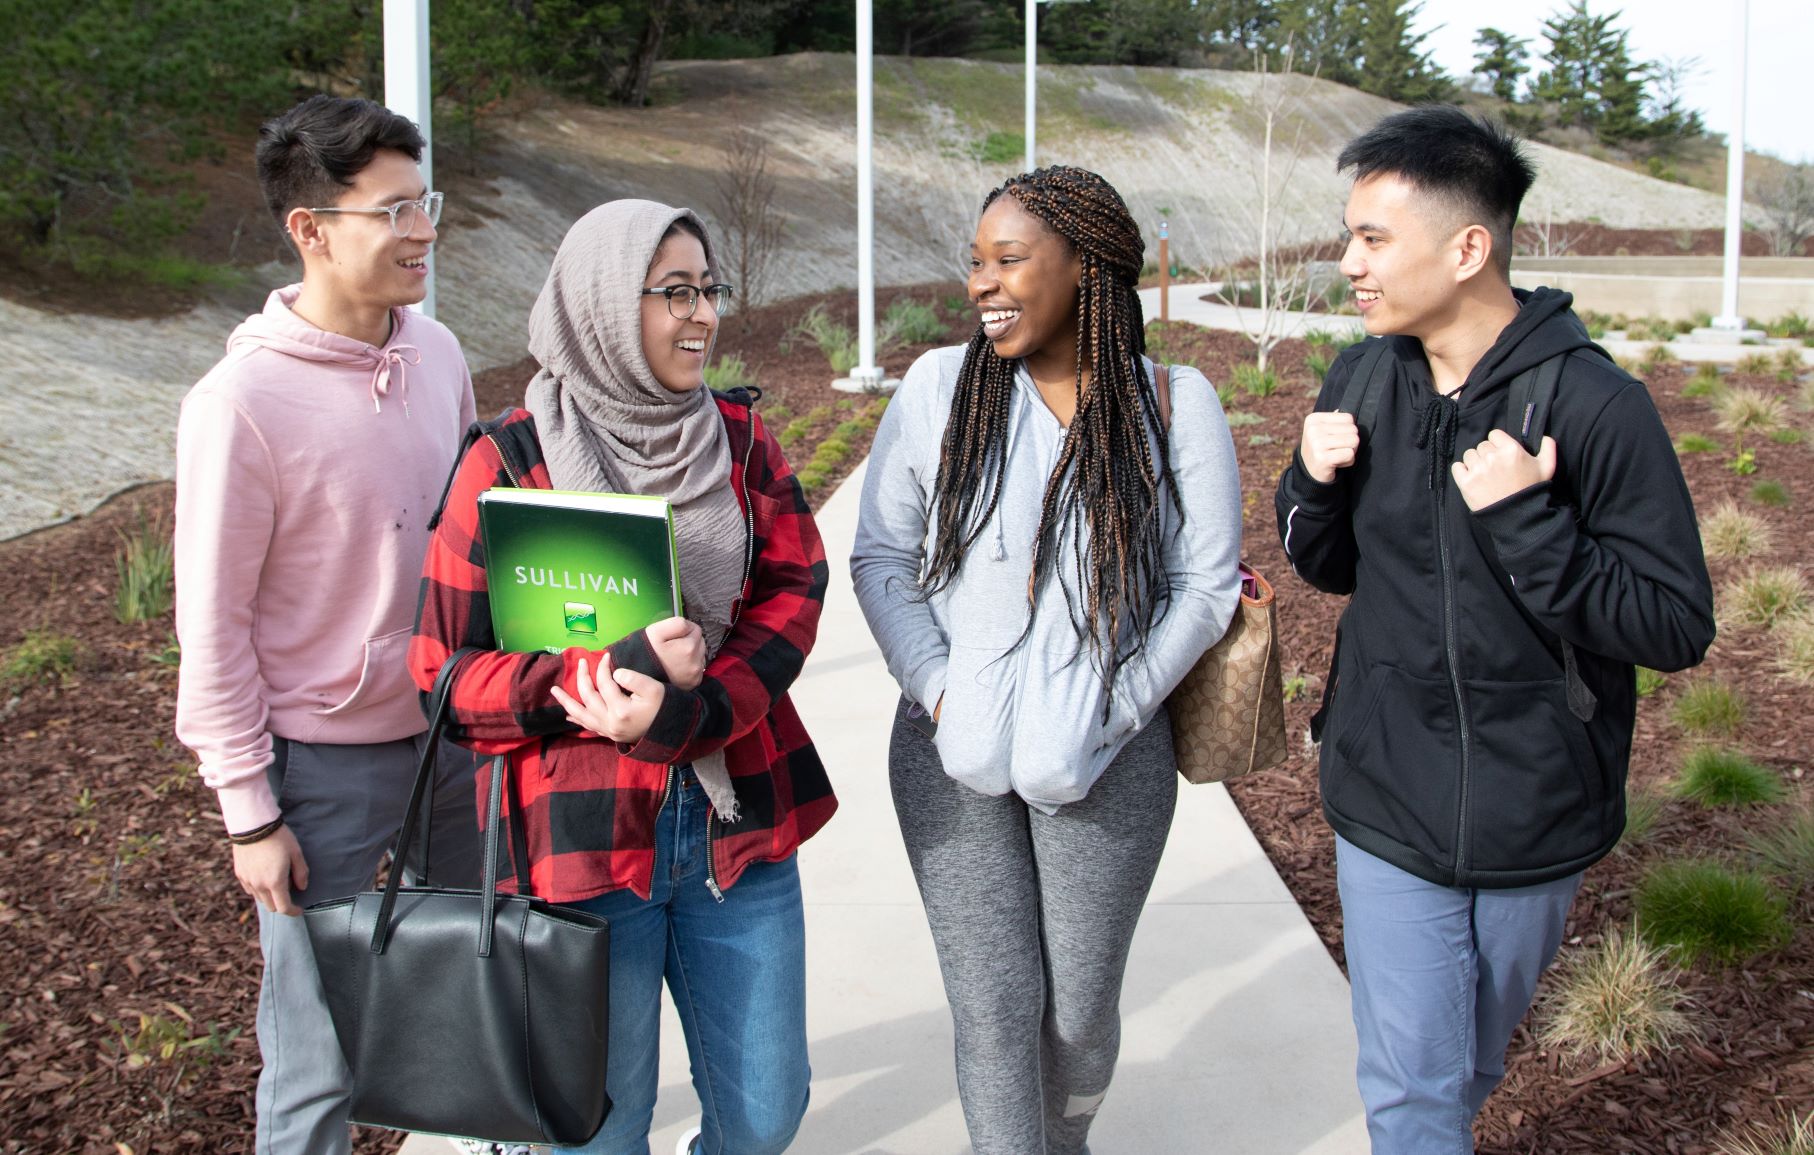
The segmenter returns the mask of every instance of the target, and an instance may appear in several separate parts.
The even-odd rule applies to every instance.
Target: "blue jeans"
[[[623,888],[571,905],[606,918],[612,923],[607,1089],[614,1106],[597,1136],[580,1150],[595,1155],[644,1155],[657,1096],[661,985],[665,979],[680,1016],[703,1117],[700,1150],[707,1155],[766,1155],[787,1149],[806,1110],[810,1080],[805,1025],[805,953],[803,907],[796,860],[751,864],[718,901],[707,887],[707,797],[690,769],[684,766],[656,825],[655,869],[648,901]]]
[[[1354,1017],[1359,1042],[1358,1081],[1374,1155],[1469,1155],[1473,1150],[1471,1120],[1504,1075],[1504,1051],[1531,1002],[1539,978],[1556,953],[1581,875],[1527,887],[1500,889],[1453,888],[1422,880],[1337,837],[1337,868]]]

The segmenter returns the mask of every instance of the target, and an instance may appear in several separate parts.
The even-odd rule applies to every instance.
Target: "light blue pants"
[[[1534,886],[1503,889],[1453,888],[1422,880],[1337,837],[1337,867],[1354,1018],[1359,1041],[1358,1079],[1374,1155],[1470,1155],[1474,1150],[1470,1122],[1504,1075],[1504,1051],[1531,1002],[1539,978],[1556,953],[1581,874]]]
[[[263,1063],[256,1090],[256,1155],[346,1155],[350,1150],[347,1109],[352,1079],[336,1036],[303,917],[274,914],[259,907],[259,931],[264,964],[255,1026]],[[370,887],[381,858],[398,834],[426,735],[385,743],[357,745],[306,744],[277,738],[267,774],[289,830],[295,835],[309,868],[309,887],[292,895],[299,907],[343,897]],[[474,757],[462,748],[442,742],[434,786],[430,881],[448,886],[475,887],[480,879]]]
[[[790,1145],[807,1108],[810,1078],[805,1021],[805,937],[797,859],[751,863],[718,901],[707,886],[707,797],[689,766],[658,817],[651,895],[646,901],[624,888],[572,905],[611,920],[610,1003],[606,1085],[613,1107],[595,1138],[578,1150],[590,1155],[648,1155],[648,1137],[658,1092],[661,991],[664,979],[678,1009],[702,1112],[701,1155],[777,1155]]]

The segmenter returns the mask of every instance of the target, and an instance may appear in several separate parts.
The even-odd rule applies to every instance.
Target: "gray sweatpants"
[[[256,1090],[256,1155],[344,1155],[350,1150],[347,1101],[351,1077],[337,1041],[303,917],[272,914],[259,907],[260,943],[265,961],[255,1025],[263,1063]],[[369,889],[382,856],[398,833],[426,735],[387,743],[358,745],[303,744],[274,738],[275,758],[267,772],[287,826],[296,837],[309,869],[309,888],[292,896],[300,907]],[[437,764],[428,880],[443,886],[476,887],[482,871],[478,837],[474,755],[458,746],[443,742]]]
[[[954,1020],[959,1091],[974,1155],[1079,1155],[1114,1071],[1120,1036],[1119,997],[1131,939],[1160,858],[1175,807],[1177,775],[1168,723],[1162,713],[1124,748],[1084,799],[1047,816],[1011,794],[995,798],[981,794],[945,776],[933,742],[904,720],[904,706],[896,715],[890,750],[890,777],[895,808],[929,922]]]

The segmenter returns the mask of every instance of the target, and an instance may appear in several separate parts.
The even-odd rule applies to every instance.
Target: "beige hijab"
[[[528,386],[526,397],[553,486],[558,489],[660,495],[672,502],[684,613],[702,627],[709,657],[717,652],[729,630],[732,604],[742,591],[746,524],[730,484],[731,458],[724,422],[706,387],[673,393],[655,379],[642,347],[641,290],[651,262],[670,225],[684,218],[705,235],[705,227],[693,211],[641,200],[618,200],[596,207],[568,231],[530,316],[528,348],[542,368]],[[720,753],[696,761],[695,771],[723,821],[735,822],[739,809]],[[705,244],[708,265],[716,265],[709,242]]]

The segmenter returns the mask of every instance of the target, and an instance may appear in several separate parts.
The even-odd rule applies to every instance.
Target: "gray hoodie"
[[[942,438],[965,348],[958,345],[925,353],[908,371],[876,434],[869,461],[851,566],[857,597],[891,673],[908,697],[930,709],[944,696],[936,742],[945,771],[954,779],[990,796],[1013,792],[1045,813],[1082,798],[1128,740],[1157,715],[1166,696],[1205,650],[1223,634],[1237,604],[1242,508],[1232,440],[1215,391],[1195,368],[1172,368],[1171,464],[1185,518],[1162,503],[1171,602],[1140,655],[1120,669],[1104,724],[1105,686],[1069,620],[1064,598],[1050,583],[1076,581],[1064,561],[1043,580],[1038,612],[1024,645],[1014,646],[1027,622],[1027,578],[1044,489],[1066,435],[1023,367],[1018,367],[1006,446],[1007,464],[999,505],[952,583],[926,601],[915,598],[932,531],[931,509]]]

